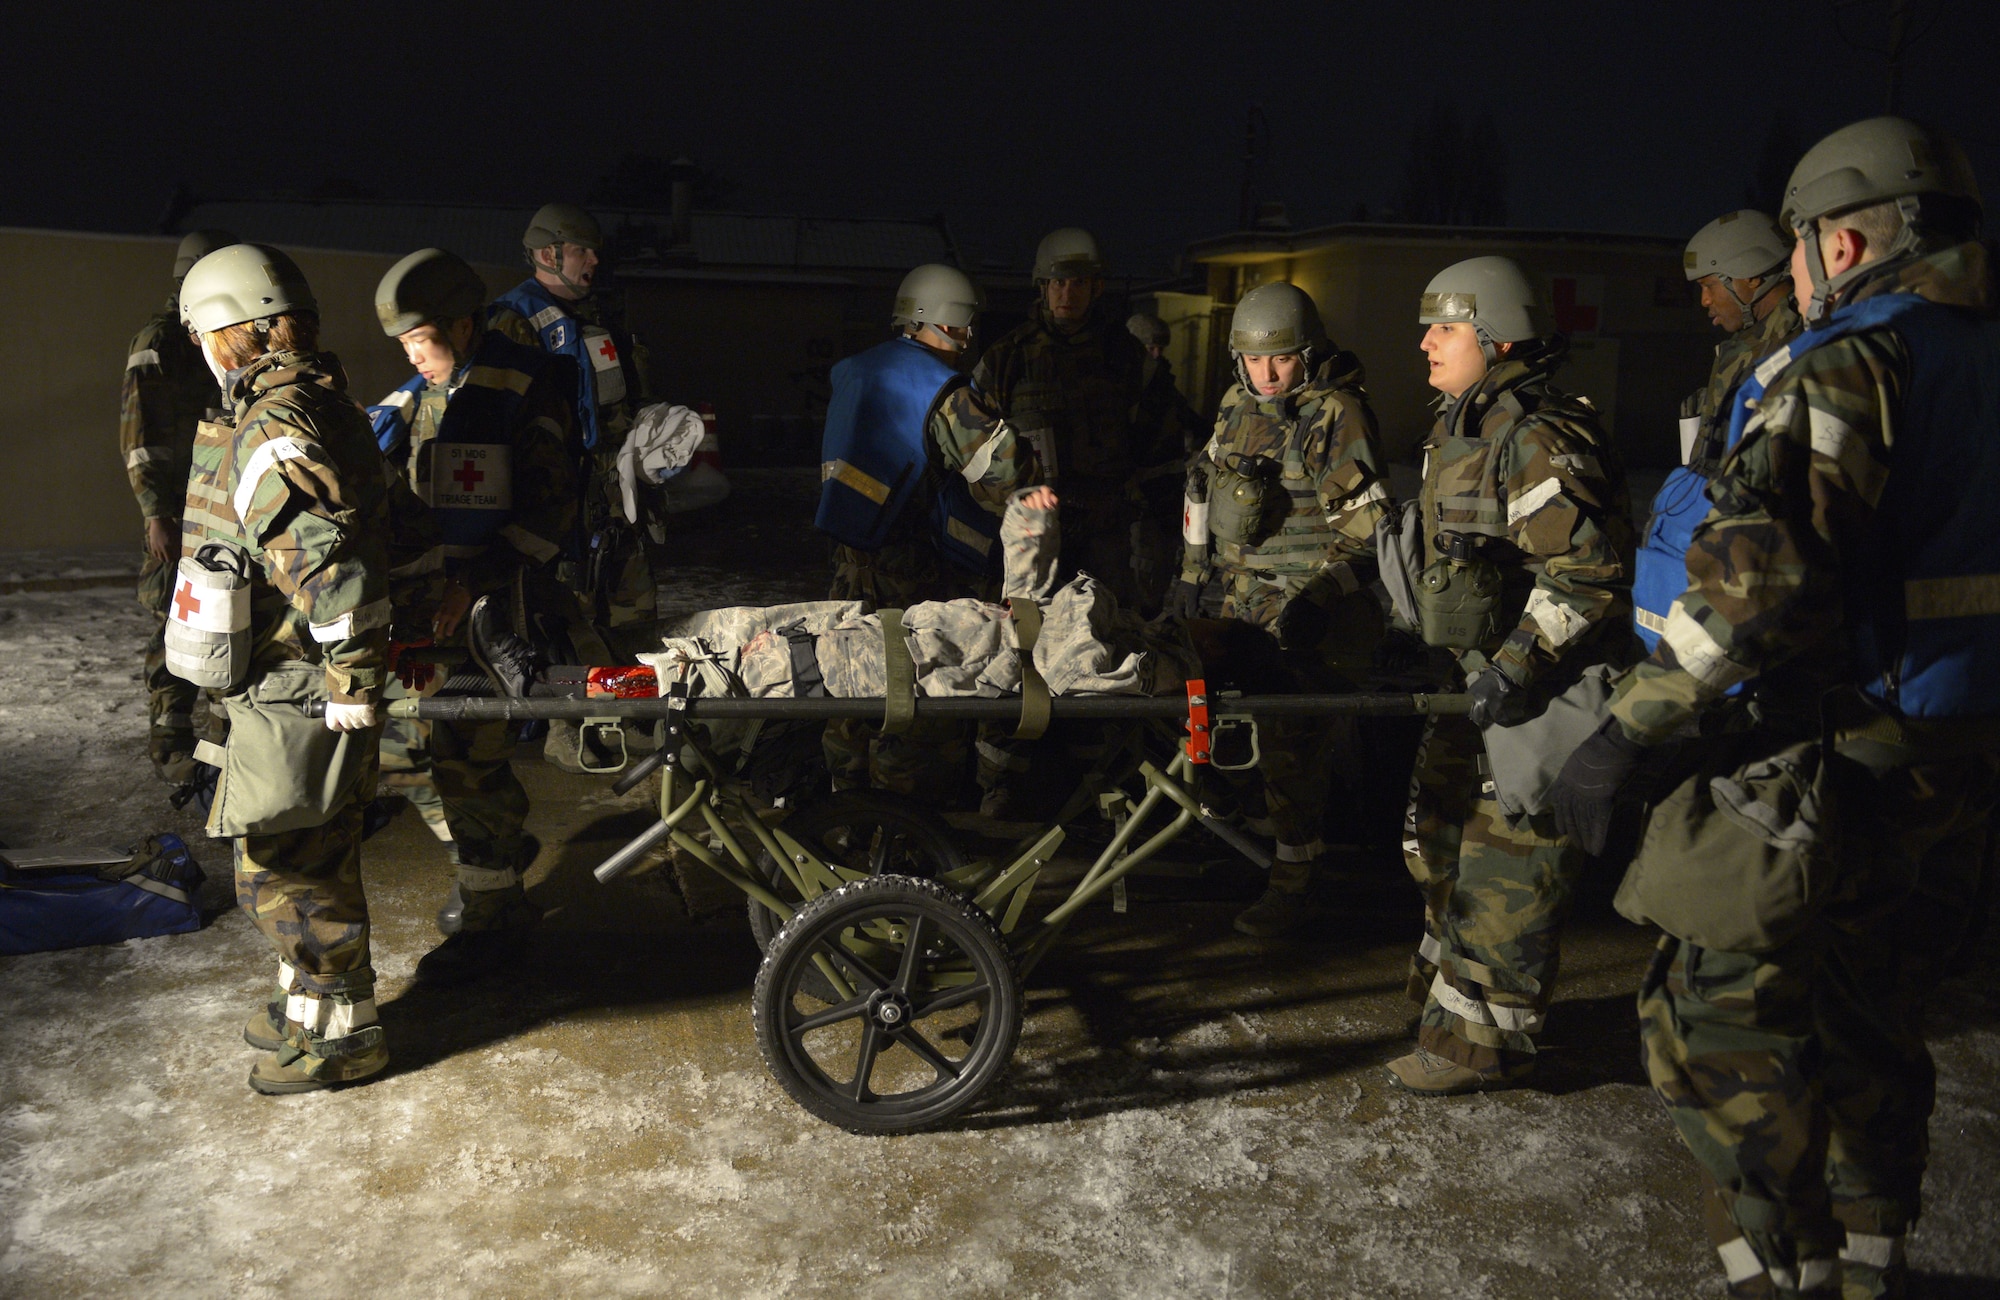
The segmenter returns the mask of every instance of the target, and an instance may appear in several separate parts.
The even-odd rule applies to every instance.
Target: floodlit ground
[[[217,919],[200,934],[0,960],[0,1295],[761,1296],[1680,1297],[1722,1294],[1696,1219],[1693,1169],[1640,1078],[1629,995],[1650,943],[1611,914],[1598,881],[1574,928],[1542,1074],[1533,1090],[1451,1101],[1416,1101],[1390,1087],[1381,1064],[1405,1048],[1402,969],[1416,932],[1415,905],[1337,919],[1309,943],[1264,949],[1231,933],[1233,874],[1140,882],[1125,916],[1099,905],[1034,977],[1014,1069],[978,1109],[943,1132],[889,1139],[848,1136],[800,1111],[766,1072],[752,1037],[748,999],[758,960],[737,905],[710,887],[683,899],[667,871],[599,887],[588,869],[648,820],[645,799],[520,758],[545,850],[529,882],[550,915],[522,969],[464,991],[436,993],[410,983],[449,874],[441,849],[406,812],[365,850],[392,1072],[364,1088],[274,1101],[244,1087],[253,1054],[236,1035],[271,980],[270,951],[228,902],[227,853],[167,806],[143,759],[144,708],[134,676],[147,621],[123,587],[0,593],[0,841],[114,843],[166,828],[186,835],[209,871]],[[1990,958],[1940,996],[1933,1026],[1942,1078],[1927,1215],[1910,1250],[1936,1296],[1988,1296],[2000,1285],[1995,1219],[2000,1006]],[[810,481],[769,474],[723,528],[681,538],[666,592],[673,607],[818,595],[824,569],[801,529],[769,520],[801,513]],[[88,574],[102,557],[0,557],[0,580]],[[1393,874],[1393,855],[1353,863]]]

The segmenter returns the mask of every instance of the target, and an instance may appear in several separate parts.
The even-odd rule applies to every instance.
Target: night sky
[[[1741,202],[1774,119],[1786,116],[1801,143],[1883,108],[1887,0],[1548,1],[1432,4],[1128,5],[406,5],[367,3],[153,6],[120,20],[120,6],[41,5],[11,15],[4,84],[6,173],[0,224],[147,231],[182,181],[204,198],[247,197],[350,187],[385,198],[517,203],[582,198],[625,152],[692,156],[719,178],[719,207],[807,214],[920,217],[942,210],[976,258],[1021,261],[1047,227],[1076,223],[1097,229],[1117,272],[1164,275],[1187,240],[1235,228],[1247,107],[1258,104],[1272,129],[1256,188],[1307,227],[1394,205],[1413,124],[1440,98],[1494,121],[1507,148],[1510,224],[1684,236]],[[2000,43],[2000,6],[1989,0],[1917,0],[1901,108],[1959,134],[1991,194],[2000,193],[2000,123],[1995,123],[1992,52]]]

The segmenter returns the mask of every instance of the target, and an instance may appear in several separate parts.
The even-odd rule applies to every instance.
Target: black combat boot
[[[467,618],[467,643],[473,659],[491,678],[502,693],[513,698],[523,698],[548,663],[532,644],[515,633],[509,622],[504,604],[489,594],[474,603]]]

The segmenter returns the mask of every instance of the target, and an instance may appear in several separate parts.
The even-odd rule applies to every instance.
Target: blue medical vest
[[[489,322],[494,309],[503,307],[519,314],[535,329],[545,352],[569,357],[576,367],[576,416],[585,449],[595,451],[600,441],[599,407],[594,366],[585,351],[583,323],[570,314],[569,308],[532,277],[496,298],[488,308]]]

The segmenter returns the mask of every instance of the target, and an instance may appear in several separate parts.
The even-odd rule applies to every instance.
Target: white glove
[[[379,720],[375,704],[348,704],[328,702],[325,707],[324,723],[328,729],[337,732],[350,732],[374,727]]]

